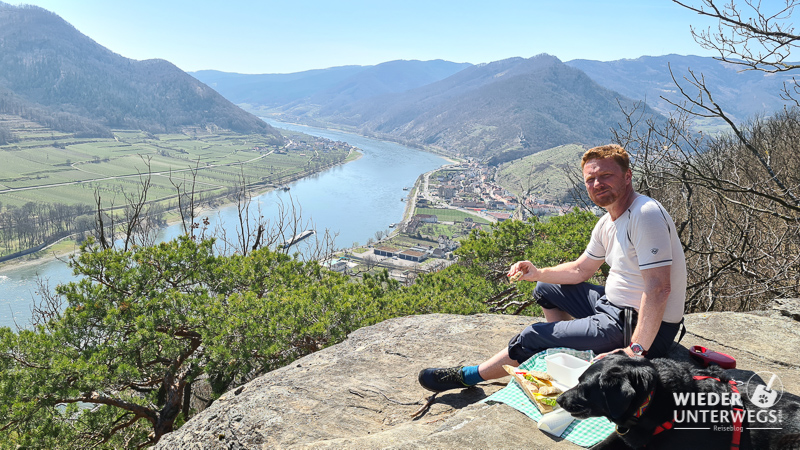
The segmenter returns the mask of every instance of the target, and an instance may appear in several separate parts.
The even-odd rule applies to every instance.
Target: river
[[[325,230],[338,234],[335,243],[340,248],[349,247],[355,242],[363,244],[378,231],[389,229],[389,224],[402,221],[406,203],[400,200],[408,194],[402,188],[412,186],[419,175],[447,164],[446,160],[438,156],[394,143],[380,141],[344,132],[282,123],[264,119],[272,126],[348,143],[361,149],[364,155],[355,161],[291,183],[289,191],[272,191],[254,198],[254,206],[260,206],[266,219],[275,216],[281,203],[287,205],[292,201],[301,208],[303,218],[312,221],[317,231],[321,233]],[[32,301],[40,297],[36,291],[38,279],[46,280],[51,289],[55,286],[75,279],[65,262],[50,259],[17,267],[11,266],[0,270],[0,326],[28,326]],[[236,206],[228,206],[207,214],[215,224],[219,220],[226,228],[236,225]],[[160,239],[170,239],[181,233],[180,225],[172,225],[161,232]]]

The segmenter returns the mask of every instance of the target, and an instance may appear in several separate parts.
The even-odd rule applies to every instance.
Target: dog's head
[[[604,416],[615,422],[621,422],[628,418],[643,402],[656,384],[657,372],[654,366],[644,358],[632,358],[625,355],[609,355],[589,366],[579,379],[579,384],[561,395],[557,400],[558,404],[575,417],[581,419],[589,417]]]

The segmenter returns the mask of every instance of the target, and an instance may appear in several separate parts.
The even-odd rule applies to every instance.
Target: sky
[[[713,56],[697,45],[691,37],[690,25],[703,28],[716,24],[667,0],[457,0],[317,0],[214,0],[137,0],[133,1],[95,0],[4,0],[11,4],[32,4],[56,13],[80,31],[105,47],[123,56],[138,60],[157,58],[168,60],[187,72],[209,69],[249,74],[288,73],[346,65],[372,65],[399,59],[414,60],[442,59],[455,62],[485,63],[512,57],[531,57],[545,52],[563,60],[586,59],[606,61],[670,54]]]

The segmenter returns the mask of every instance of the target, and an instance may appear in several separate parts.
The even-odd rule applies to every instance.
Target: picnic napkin
[[[598,443],[614,432],[615,425],[603,417],[575,420],[561,433],[560,437],[587,448]],[[541,421],[542,415],[523,391],[516,381],[512,379],[508,386],[488,397],[482,402],[493,403],[504,403],[518,410],[537,422]],[[523,369],[530,370],[546,371],[545,357],[548,351],[541,351],[519,366]],[[556,349],[565,353],[575,354],[576,350],[568,349]],[[550,348],[549,352],[553,354],[554,350]]]

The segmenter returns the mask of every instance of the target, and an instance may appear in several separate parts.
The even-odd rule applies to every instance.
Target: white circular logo
[[[776,374],[769,372],[758,372],[751,376],[747,383],[747,387],[746,391],[748,394],[752,403],[761,408],[769,408],[776,404],[778,400],[782,397],[784,389],[782,382]],[[768,380],[765,386],[759,379],[764,380]]]

